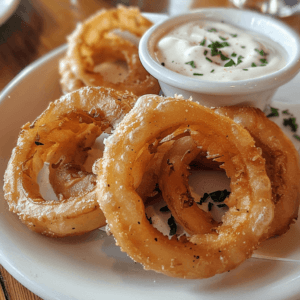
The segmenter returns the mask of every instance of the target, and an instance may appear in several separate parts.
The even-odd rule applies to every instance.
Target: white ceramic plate
[[[203,280],[191,280],[175,279],[150,271],[144,271],[141,265],[135,263],[115,246],[113,238],[98,230],[84,236],[60,239],[51,239],[32,232],[19,222],[18,217],[9,212],[1,191],[0,196],[0,263],[20,282],[34,293],[45,299],[68,300],[72,299],[83,300],[110,299],[116,300],[137,299],[145,300],[174,299],[200,299],[204,300],[215,299],[229,300],[240,299],[263,299],[267,300],[300,299],[300,263],[257,259],[250,259],[231,272]],[[25,122],[33,120],[47,107],[48,103],[61,95],[57,65],[59,59],[65,51],[65,46],[50,53],[27,68],[4,90],[0,98],[0,173],[2,177],[12,150],[15,145],[20,128]],[[297,105],[287,103],[297,103],[300,80],[299,74],[294,80],[279,90],[275,97],[276,100],[285,101],[283,105],[300,118],[300,110]],[[154,15],[148,16],[155,21],[161,19]]]
[[[15,11],[20,2],[20,0],[0,0],[0,25],[2,25]]]

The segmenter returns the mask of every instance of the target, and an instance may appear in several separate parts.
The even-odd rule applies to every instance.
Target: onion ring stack
[[[130,91],[137,95],[152,94],[158,94],[160,90],[158,81],[149,74],[143,67],[139,59],[137,46],[112,31],[116,29],[129,32],[138,38],[140,38],[146,30],[152,26],[152,23],[141,15],[138,8],[128,7],[119,5],[116,9],[107,10],[103,10],[94,15],[78,26],[74,32],[68,37],[68,48],[66,56],[60,62],[59,70],[61,77],[61,85],[64,93],[68,93],[84,86],[98,86],[107,87],[122,91]],[[124,81],[114,83],[107,80],[99,73],[95,72],[95,67],[104,62],[117,62],[126,62],[128,69],[128,74]]]
[[[264,161],[260,154],[260,150],[255,147],[254,141],[248,132],[230,119],[216,114],[211,110],[191,101],[177,98],[165,98],[151,95],[141,97],[131,111],[118,126],[113,135],[108,138],[103,157],[98,163],[98,179],[97,184],[98,200],[106,218],[110,229],[122,251],[124,251],[136,261],[142,263],[146,269],[151,269],[173,277],[194,278],[204,278],[233,269],[250,256],[273,221],[274,207],[272,200],[270,181],[266,173]],[[176,239],[170,240],[151,225],[146,216],[143,201],[137,193],[135,183],[140,182],[144,172],[134,172],[136,158],[145,147],[149,149],[162,142],[173,132],[182,126],[190,129],[190,136],[199,148],[207,153],[217,161],[222,162],[227,175],[231,180],[231,193],[229,199],[229,209],[223,218],[223,223],[208,234],[193,234],[186,242],[181,242]]]
[[[83,166],[91,146],[99,135],[108,128],[114,128],[129,111],[138,98],[129,92],[121,93],[110,89],[86,87],[62,97],[49,105],[49,106],[32,124],[28,123],[24,125],[18,139],[17,145],[14,149],[4,177],[4,186],[5,198],[9,205],[9,209],[18,215],[22,222],[35,231],[53,237],[58,237],[81,234],[105,225],[105,218],[97,203],[96,182],[96,175],[85,171]],[[49,165],[50,173],[50,180],[60,201],[47,201],[41,196],[37,179],[38,173],[43,167],[45,162]]]

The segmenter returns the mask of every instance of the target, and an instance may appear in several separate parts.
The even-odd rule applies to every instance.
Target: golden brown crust
[[[115,238],[118,246],[136,261],[142,263],[146,269],[151,269],[170,276],[188,278],[204,278],[233,269],[249,257],[258,245],[262,235],[266,232],[273,219],[273,204],[271,200],[271,186],[265,170],[264,160],[249,133],[230,119],[226,117],[219,116],[211,110],[191,101],[174,98],[166,98],[155,96],[142,96],[138,101],[133,110],[125,117],[111,137],[107,140],[103,160],[99,161],[98,170],[99,178],[97,186],[100,206],[106,216],[109,227]],[[191,136],[195,142],[218,161],[223,163],[227,174],[231,179],[231,198],[238,199],[233,206],[229,204],[229,210],[225,215],[222,226],[217,227],[214,233],[193,235],[188,242],[183,243],[174,238],[170,240],[151,225],[145,215],[145,207],[140,197],[135,191],[134,182],[140,181],[134,177],[142,177],[142,173],[133,173],[135,157],[146,145],[155,144],[163,140],[166,136],[179,127],[188,125],[192,132]]]
[[[14,149],[4,177],[4,196],[9,205],[9,209],[18,215],[21,220],[31,229],[46,235],[56,237],[81,234],[105,225],[105,219],[97,203],[95,185],[94,174],[84,172],[82,166],[87,157],[87,152],[98,136],[108,127],[115,127],[135,103],[137,97],[129,93],[120,93],[111,89],[86,87],[64,96],[54,102],[50,103],[48,107],[32,124],[28,123],[24,125],[18,139],[17,145]],[[37,179],[39,172],[43,167],[45,163],[49,164],[50,172],[62,177],[78,173],[78,167],[82,175],[69,182],[69,186],[58,186],[57,191],[60,201],[53,200],[47,201],[41,196]],[[62,168],[69,165],[74,168]],[[51,182],[56,181],[52,177]]]
[[[107,10],[103,10],[97,13],[78,26],[74,32],[68,37],[68,48],[66,56],[60,61],[59,70],[61,77],[61,85],[64,93],[70,92],[79,87],[84,86],[98,86],[107,87],[122,91],[130,91],[137,95],[152,94],[158,94],[160,90],[159,84],[143,67],[139,59],[137,46],[114,33],[112,31],[116,29],[123,31],[128,31],[137,37],[141,37],[146,30],[152,26],[152,23],[141,15],[139,9],[130,7],[120,6],[115,9]],[[128,67],[128,74],[124,81],[114,83],[109,81],[103,76],[95,71],[95,66],[106,61],[110,62],[119,61],[125,61]]]
[[[300,176],[299,155],[293,144],[276,124],[266,117],[262,111],[256,108],[244,107],[224,107],[214,110],[218,113],[229,117],[239,124],[246,128],[254,139],[257,147],[261,148],[263,157],[266,161],[266,170],[271,182],[272,190],[272,199],[275,205],[275,213],[274,220],[268,232],[263,238],[268,238],[277,235],[283,234],[289,229],[290,225],[297,219],[300,199]]]

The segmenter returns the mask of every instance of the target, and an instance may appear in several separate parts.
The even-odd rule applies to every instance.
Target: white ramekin
[[[163,22],[155,25],[146,32],[142,38],[139,45],[139,53],[141,61],[146,70],[158,80],[165,96],[174,96],[174,94],[179,94],[186,98],[192,97],[194,101],[200,102],[200,104],[210,107],[233,105],[254,106],[264,110],[271,101],[272,97],[278,88],[292,79],[300,71],[300,40],[298,34],[282,22],[269,16],[250,11],[236,9],[222,8],[210,8],[198,10],[191,13],[177,16],[170,18]],[[261,77],[237,81],[230,81],[224,82],[196,79],[179,74],[164,67],[154,58],[154,49],[157,42],[165,33],[178,24],[198,19],[207,20],[223,21],[246,30],[264,35],[281,45],[286,53],[285,57],[286,63],[285,67],[273,73],[265,75]]]

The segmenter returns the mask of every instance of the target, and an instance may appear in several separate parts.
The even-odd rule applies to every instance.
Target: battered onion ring
[[[288,230],[290,226],[298,216],[299,203],[300,199],[300,177],[299,156],[293,144],[276,124],[266,117],[263,112],[256,108],[226,107],[215,109],[216,113],[229,117],[239,124],[246,128],[254,139],[256,146],[262,149],[262,156],[266,161],[266,168],[267,174],[270,179],[272,188],[272,200],[275,204],[274,219],[266,235],[264,235],[263,239],[278,235],[284,234]]]
[[[159,182],[159,186],[162,192],[163,198],[167,204],[178,224],[179,224],[184,228],[187,233],[192,234],[209,233],[217,224],[213,219],[210,213],[204,211],[197,206],[191,194],[188,182],[189,171],[187,167],[192,160],[194,160],[201,150],[189,135],[176,141],[165,154],[162,161]]]
[[[105,225],[105,218],[98,205],[95,185],[94,174],[84,173],[82,166],[87,157],[87,153],[97,137],[106,129],[110,127],[114,128],[129,111],[135,102],[137,97],[129,93],[120,93],[111,89],[99,88],[84,88],[64,96],[52,103],[48,107],[32,124],[28,123],[24,125],[18,139],[17,145],[14,149],[4,177],[4,186],[5,198],[9,205],[9,209],[18,215],[22,222],[35,231],[53,237],[58,237],[81,234]],[[70,182],[70,188],[65,194],[61,191],[60,201],[47,201],[42,198],[37,181],[38,172],[42,169],[44,162],[48,163],[51,169],[60,169],[61,174],[67,173],[71,176],[81,171],[82,175]],[[66,187],[57,187],[63,191]],[[64,165],[69,167],[62,169]]]
[[[68,50],[66,55],[60,62],[61,83],[64,94],[82,86],[100,86],[112,88],[122,91],[130,91],[137,95],[142,95],[151,93],[158,94],[160,90],[158,81],[147,72],[142,65],[139,59],[137,46],[115,34],[111,33],[112,30],[118,29],[122,31],[128,31],[138,37],[141,37],[146,30],[152,26],[152,23],[141,15],[138,8],[129,8],[119,5],[116,9],[108,10],[103,10],[91,17],[83,23],[77,26],[76,30],[68,37]],[[116,83],[109,82],[99,73],[95,72],[94,69],[98,64],[107,61],[126,61],[128,68],[128,74],[124,81]]]
[[[228,118],[217,115],[211,110],[191,101],[153,96],[144,96],[139,99],[134,108],[121,122],[112,136],[107,140],[103,158],[98,165],[98,181],[97,186],[98,200],[107,220],[109,227],[122,251],[124,251],[136,261],[142,263],[146,269],[151,269],[174,277],[193,278],[204,278],[233,269],[249,257],[257,246],[261,237],[267,230],[273,219],[273,204],[271,200],[271,188],[269,179],[266,174],[264,161],[248,132]],[[198,147],[215,156],[217,161],[223,161],[227,176],[231,178],[231,197],[237,199],[236,206],[230,206],[224,217],[222,226],[217,227],[214,233],[193,235],[188,242],[182,243],[176,239],[170,239],[155,229],[146,218],[144,205],[142,200],[136,192],[134,184],[137,180],[133,177],[132,172],[136,155],[148,144],[162,140],[168,133],[182,125],[193,126],[193,138]]]

